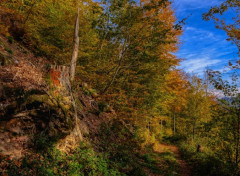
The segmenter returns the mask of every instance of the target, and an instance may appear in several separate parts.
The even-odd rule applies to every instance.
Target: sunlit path
[[[180,153],[179,152],[178,147],[177,147],[174,145],[158,144],[158,145],[154,147],[154,150],[159,153],[167,152],[171,152],[174,153],[175,156],[178,163],[180,167],[179,176],[191,176],[191,171],[189,167],[185,161],[181,159]]]

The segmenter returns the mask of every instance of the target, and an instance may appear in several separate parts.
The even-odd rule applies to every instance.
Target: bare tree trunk
[[[74,43],[72,55],[70,66],[70,80],[73,81],[74,81],[75,74],[76,70],[76,64],[78,56],[79,40],[79,33],[78,35],[79,31],[79,9],[78,7],[78,12],[76,20],[75,28],[74,39]]]
[[[103,95],[109,88],[113,83],[114,82],[116,77],[118,73],[121,68],[121,64],[124,56],[124,52],[126,51],[125,45],[127,44],[125,42],[124,45],[123,45],[118,57],[119,59],[118,65],[113,76],[111,80],[107,85],[102,92]]]
[[[119,65],[116,70],[114,74],[114,75],[111,80],[108,84],[104,89],[102,93],[103,95],[105,93],[112,84],[114,81],[119,71],[121,66]]]
[[[31,5],[30,9],[28,10],[27,15],[23,23],[25,25],[33,11],[33,8],[37,2],[37,0],[35,0]]]

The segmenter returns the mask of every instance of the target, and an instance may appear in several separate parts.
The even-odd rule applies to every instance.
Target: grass
[[[143,161],[142,166],[147,168],[151,173],[156,174],[160,174],[166,176],[174,176],[178,175],[178,174],[180,167],[175,157],[174,153],[170,152],[157,153],[152,150],[153,151],[150,151],[144,155],[142,157]]]

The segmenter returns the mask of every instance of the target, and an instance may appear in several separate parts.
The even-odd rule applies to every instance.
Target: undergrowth
[[[197,147],[194,143],[188,142],[185,141],[183,144],[183,142],[179,145],[179,149],[180,153],[184,159],[188,162],[189,166],[191,166],[192,170],[192,175],[195,176],[229,176],[233,175],[233,171],[230,167],[229,163],[223,162],[223,161],[220,156],[216,155],[216,153],[210,152],[212,150],[210,150],[206,147],[201,151],[197,151]]]
[[[124,128],[119,121],[118,121],[102,126],[102,130],[98,137],[101,141],[96,144],[92,144],[81,142],[78,148],[67,154],[61,152],[54,147],[57,140],[51,139],[44,135],[39,135],[35,137],[34,144],[35,151],[24,158],[20,160],[13,160],[6,156],[1,156],[0,160],[1,160],[0,166],[4,169],[1,174],[11,176],[25,176],[29,175],[48,176],[95,176],[146,176],[150,174],[158,174],[166,176],[176,176],[179,170],[179,166],[173,153],[169,152],[158,153],[154,151],[152,145],[146,146],[145,148],[139,147],[141,146],[135,138],[135,134],[130,133],[127,128]]]
[[[5,165],[5,169],[1,175],[16,176],[35,175],[44,176],[53,176],[57,175],[62,176],[83,176],[87,175],[92,176],[102,175],[107,176],[114,176],[121,175],[117,169],[113,167],[108,159],[107,155],[102,154],[94,152],[92,148],[84,143],[81,143],[80,146],[71,153],[67,155],[54,148],[50,148],[44,153],[33,154],[26,157],[20,161],[16,160],[12,160],[5,156],[1,156],[1,160]]]
[[[176,159],[174,154],[171,152],[155,153],[152,149],[148,149],[148,151],[144,156],[143,154],[142,158],[144,162],[141,164],[142,166],[148,168],[151,173],[156,174],[160,174],[166,176],[174,176],[178,175],[180,167]]]
[[[120,122],[116,120],[110,125],[102,126],[102,130],[100,134],[101,143],[100,144],[100,151],[109,151],[109,160],[114,163],[118,170],[125,174],[129,176],[146,176],[150,174],[159,174],[167,176],[172,176],[177,175],[179,170],[179,166],[176,160],[175,155],[171,152],[158,153],[153,150],[153,145],[149,145],[142,148],[141,144],[137,138],[137,134],[131,133],[128,128],[127,128]]]

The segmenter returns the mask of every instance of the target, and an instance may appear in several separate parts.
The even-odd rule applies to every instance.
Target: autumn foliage
[[[75,79],[72,83],[71,91],[77,95],[81,91],[98,103],[93,113],[100,114],[109,111],[113,114],[109,122],[98,136],[103,142],[97,145],[99,151],[109,150],[108,159],[100,157],[95,158],[90,168],[98,173],[108,173],[107,164],[105,163],[102,172],[100,166],[102,162],[116,163],[116,158],[123,157],[126,161],[118,165],[118,169],[133,170],[133,165],[129,166],[126,158],[136,157],[136,153],[149,146],[156,145],[162,141],[169,142],[174,138],[174,142],[182,140],[193,147],[194,152],[196,146],[204,145],[206,149],[211,150],[219,163],[230,162],[225,168],[233,168],[235,174],[239,173],[239,148],[240,135],[239,96],[237,85],[228,84],[221,78],[221,73],[209,72],[208,78],[202,79],[185,73],[178,67],[182,60],[176,56],[180,43],[179,38],[183,31],[176,18],[170,0],[103,0],[99,1],[89,0],[0,0],[0,34],[8,39],[10,43],[16,41],[27,47],[36,56],[45,57],[48,62],[55,65],[69,65],[72,52],[75,20],[79,8],[79,45]],[[208,13],[203,14],[206,20],[214,19],[216,27],[225,31],[232,43],[239,47],[239,19],[235,18],[231,25],[218,18],[230,8],[239,11],[239,1],[232,0],[224,2],[218,7],[213,7]],[[209,91],[209,85],[223,92],[226,98],[229,94],[232,101],[219,98]],[[91,164],[91,156],[95,156],[94,151],[89,151],[84,154],[76,149],[76,153]],[[60,84],[59,80],[60,72],[49,69],[52,82],[56,85]],[[83,160],[78,160],[72,152],[71,157],[64,156],[70,162],[77,160],[75,164],[80,168]],[[47,162],[57,174],[55,163],[61,164],[61,160],[56,159],[56,163]],[[239,69],[239,61],[235,66],[229,61],[229,66],[232,70]],[[80,109],[85,105],[80,101],[76,101]],[[16,167],[21,167],[21,162],[15,161]],[[236,74],[232,82],[238,80]],[[83,164],[85,173],[88,167]],[[114,169],[108,172],[117,174]],[[224,159],[217,158],[220,154]],[[51,64],[46,65],[46,70]],[[124,164],[128,165],[123,169]],[[64,171],[63,175],[69,171]]]

